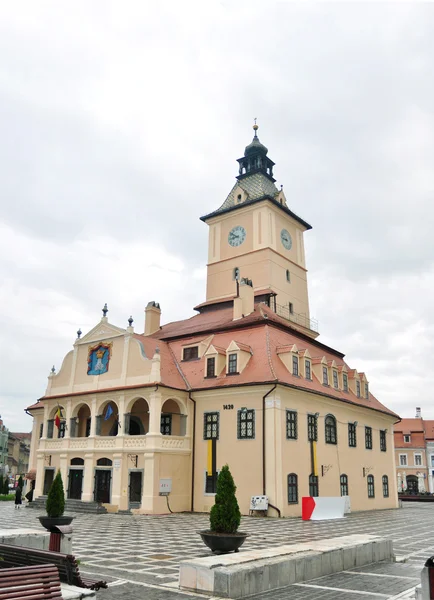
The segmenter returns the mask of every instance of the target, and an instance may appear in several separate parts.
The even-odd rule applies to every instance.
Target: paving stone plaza
[[[268,600],[334,599],[339,600],[386,599],[409,599],[414,597],[413,589],[420,581],[420,571],[426,559],[434,553],[434,504],[404,504],[403,509],[358,513],[354,513],[341,520],[304,522],[299,519],[283,519],[243,518],[240,530],[249,532],[250,536],[242,549],[249,550],[358,533],[379,535],[393,540],[395,553],[399,559],[405,557],[407,562],[380,564],[358,568],[313,580],[261,595]],[[208,516],[199,514],[177,514],[160,516],[128,515],[90,515],[76,513],[74,523],[73,552],[81,562],[80,569],[86,573],[106,577],[110,588],[98,591],[97,596],[100,600],[124,599],[187,600],[205,596],[179,592],[177,588],[179,562],[192,557],[209,556],[210,552],[203,544],[197,532],[208,527]],[[15,511],[12,503],[2,503],[0,507],[0,528],[40,527],[37,516],[40,512],[25,507]]]

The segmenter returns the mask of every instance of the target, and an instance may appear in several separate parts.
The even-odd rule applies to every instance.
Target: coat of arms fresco
[[[111,355],[112,343],[106,344],[99,343],[98,345],[89,348],[88,355],[88,375],[100,375],[106,373],[108,370],[110,357]]]

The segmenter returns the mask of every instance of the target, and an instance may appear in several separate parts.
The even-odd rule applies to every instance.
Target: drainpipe
[[[262,397],[262,412],[263,416],[262,421],[262,471],[263,491],[263,495],[266,496],[266,468],[265,455],[266,451],[265,438],[265,408],[266,400],[267,396],[273,392],[277,388],[277,383]],[[281,510],[269,503],[269,506],[275,510],[278,514],[279,518],[281,517]]]
[[[194,512],[194,494],[195,472],[195,437],[196,415],[196,402],[191,395],[191,391],[189,391],[188,397],[193,403],[193,415],[192,438],[192,471],[191,494],[191,512]]]

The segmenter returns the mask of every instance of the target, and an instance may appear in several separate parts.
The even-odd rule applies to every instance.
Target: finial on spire
[[[56,372],[55,366],[53,364],[51,371],[52,374],[54,375]]]
[[[81,339],[80,338],[82,334],[81,328],[79,328],[79,330],[77,332],[77,339]]]
[[[130,327],[132,327],[133,321],[133,319],[131,315],[128,320],[129,326]]]
[[[253,129],[255,133],[255,137],[257,137],[257,133],[258,127],[257,122],[257,118],[254,118],[254,122]]]
[[[106,302],[102,310],[103,316],[105,318],[107,314],[108,310],[107,304]]]

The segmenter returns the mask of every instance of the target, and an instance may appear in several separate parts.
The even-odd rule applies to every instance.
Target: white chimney
[[[252,313],[254,309],[254,293],[252,281],[246,278],[242,278],[239,284],[239,294],[234,300],[233,309],[234,307],[233,316],[233,320],[236,320],[246,316]]]
[[[154,301],[149,301],[145,309],[145,325],[144,336],[151,335],[156,332],[160,329],[160,324],[161,312],[160,305]]]
[[[416,418],[421,418],[421,409],[420,407],[416,407]]]

